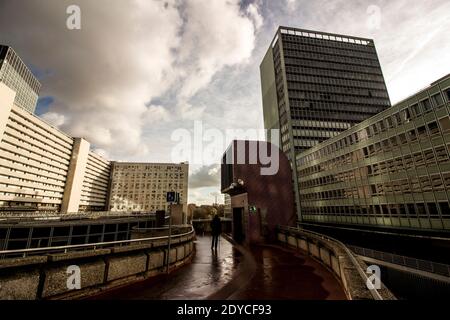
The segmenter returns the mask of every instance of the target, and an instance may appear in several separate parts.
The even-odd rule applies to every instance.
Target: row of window
[[[370,90],[381,90],[386,91],[386,88],[384,82],[379,82],[348,79],[336,76],[334,77],[329,75],[321,76],[315,74],[295,73],[286,71],[286,79],[289,81],[295,81],[308,83],[315,84],[319,84],[345,87],[358,88]]]
[[[402,179],[373,184],[368,184],[361,186],[349,186],[332,190],[309,192],[311,193],[300,192],[300,196],[301,200],[308,201],[336,200],[341,199],[349,199],[353,198],[360,199],[365,199],[371,202],[373,196],[386,196],[398,194],[399,195],[417,193],[445,191],[446,188],[450,190],[450,173],[444,173],[441,178],[441,174],[436,174],[429,176],[423,176],[406,179]]]
[[[287,56],[284,61],[286,66],[303,67],[321,68],[326,69],[340,71],[354,72],[358,73],[369,74],[377,76],[382,76],[382,72],[380,67],[374,67],[364,66],[352,64],[344,64],[335,62],[327,61],[317,61],[313,59],[308,59],[297,57],[291,57]]]
[[[397,150],[399,147],[409,143],[414,143],[420,140],[429,141],[433,136],[437,135],[441,132],[446,133],[450,131],[450,117],[446,117],[439,120],[439,124],[435,121],[411,130],[405,133],[385,139],[381,142],[377,142],[361,149],[351,152],[345,154],[323,162],[319,165],[312,166],[299,171],[300,176],[305,176],[325,170],[329,170],[342,165],[351,164],[355,164],[364,159],[370,158],[378,154],[383,154],[386,152]],[[409,157],[414,160],[408,161],[418,164],[423,162],[420,158],[422,157],[421,153],[415,153]],[[432,150],[424,150],[424,155],[427,161],[433,161],[435,156]],[[446,158],[446,152],[444,146],[436,150],[438,158]]]
[[[355,94],[351,92],[331,92],[338,90],[336,89],[330,91],[326,88],[322,86],[312,85],[306,84],[301,86],[297,89],[289,89],[289,99],[293,99],[317,101],[328,101],[332,102],[352,104],[375,105],[389,107],[390,105],[389,99],[383,97],[369,96],[368,92],[363,94]],[[292,88],[292,85],[289,86]]]
[[[417,116],[423,115],[424,113],[432,111],[434,108],[438,108],[444,106],[443,100],[437,97],[441,94],[433,95],[432,102],[432,105],[429,99],[424,100],[411,106],[384,118],[384,119],[347,136],[335,142],[324,147],[317,151],[299,159],[299,165],[303,165],[328,155],[332,154],[341,149],[366,140],[381,132],[388,130],[395,127],[399,127],[408,122],[411,121],[413,114]],[[450,89],[445,90],[445,96],[447,97],[447,101],[450,101]],[[417,113],[413,110],[417,108]],[[445,126],[447,124],[443,123],[441,124]],[[426,104],[429,107],[425,107]]]
[[[416,153],[380,162],[354,169],[342,171],[332,175],[328,175],[318,178],[307,180],[301,179],[299,184],[300,188],[304,189],[331,184],[343,182],[349,182],[355,179],[359,180],[374,176],[393,174],[391,173],[407,172],[414,174],[412,170],[432,166],[438,164],[448,163],[449,159],[449,155],[444,145],[434,148],[434,153],[432,149],[431,149]],[[337,162],[331,166],[322,170],[326,172],[342,168],[347,163]]]
[[[322,215],[345,216],[363,216],[394,217],[408,217],[412,218],[423,217],[432,217],[446,219],[450,219],[450,207],[448,202],[429,202],[427,203],[416,203],[394,204],[371,205],[366,207],[350,206],[325,206],[321,207],[309,206],[305,206],[301,208],[303,215]]]
[[[325,62],[337,63],[349,65],[366,67],[373,68],[379,68],[380,66],[378,60],[360,58],[356,58],[352,57],[329,54],[323,51],[315,52],[302,51],[298,50],[284,49],[284,55],[285,57],[305,59],[316,60],[316,61]]]
[[[329,70],[331,69],[317,67],[315,68],[308,66],[302,66],[292,65],[286,64],[285,69],[287,75],[303,75],[311,77],[319,77],[323,79],[333,78],[348,81],[363,83],[367,85],[381,85],[385,87],[384,79],[382,75],[375,75],[366,73],[354,72],[343,69],[344,70]]]
[[[73,141],[73,139],[69,137],[65,134],[57,129],[54,128],[42,122],[40,118],[33,116],[36,122],[30,120],[18,113],[13,109],[8,120],[12,123],[14,128],[18,128],[19,131],[27,130],[32,132],[32,135],[36,135],[40,138],[42,142],[55,148],[60,148],[60,151],[64,153],[71,153]]]
[[[321,46],[321,47],[336,48],[344,48],[352,50],[359,51],[374,52],[374,48],[372,44],[369,40],[358,39],[345,36],[338,36],[294,30],[289,30],[281,29],[282,37],[283,42],[288,41],[295,43],[301,42],[302,43]]]
[[[284,41],[283,44],[284,50],[288,49],[298,51],[305,51],[315,53],[325,53],[330,55],[360,59],[375,61],[378,63],[378,59],[374,52],[375,51],[357,50],[351,50],[347,48],[343,48],[332,46],[323,46],[310,44],[306,44],[298,42],[288,41]]]
[[[335,101],[331,98],[338,96],[344,95],[348,99],[347,97],[352,97],[361,99],[361,97],[366,98],[383,98],[388,100],[388,96],[387,92],[384,88],[380,89],[370,89],[354,87],[349,86],[342,84],[338,84],[334,85],[330,84],[313,83],[299,80],[294,80],[290,79],[288,83],[289,96],[291,96],[291,92],[295,94],[295,98],[302,99],[305,97],[300,93],[300,94],[296,92],[297,90],[301,91],[320,92],[324,94],[320,98],[324,100]],[[340,81],[336,79],[336,83],[339,83]]]

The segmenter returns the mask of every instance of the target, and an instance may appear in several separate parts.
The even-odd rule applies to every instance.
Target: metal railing
[[[42,255],[54,253],[64,253],[89,250],[95,250],[115,247],[127,245],[138,244],[146,244],[144,243],[160,240],[165,240],[169,241],[169,235],[165,235],[167,236],[162,236],[136,239],[115,241],[84,244],[49,247],[39,248],[19,249],[15,250],[8,250],[0,251],[0,260],[9,257],[22,257],[24,258],[29,256]],[[170,239],[179,238],[194,234],[194,230],[192,226],[190,226],[190,231],[180,234],[175,234],[171,235]]]
[[[450,277],[450,265],[424,260],[394,254],[361,247],[353,246],[348,247],[356,254],[362,256],[368,257],[379,260],[398,265],[418,270],[441,275],[446,277]]]
[[[323,241],[329,242],[332,244],[338,245],[346,254],[350,259],[353,265],[357,270],[365,285],[369,279],[367,275],[356,258],[353,253],[345,244],[338,240],[323,234],[318,233],[313,231],[292,227],[278,226],[279,230],[282,230],[299,234],[301,233],[314,235],[314,236],[319,238]],[[374,288],[368,288],[372,296],[376,300],[383,300],[383,299],[379,292]]]
[[[123,212],[101,211],[93,211],[91,212],[78,212],[68,213],[46,212],[0,212],[0,222],[7,222],[13,220],[25,221],[26,219],[33,220],[51,221],[78,220],[90,219],[113,218],[117,218],[124,217],[122,218],[133,217],[142,217],[146,216],[153,217],[157,216],[153,213],[145,212]]]

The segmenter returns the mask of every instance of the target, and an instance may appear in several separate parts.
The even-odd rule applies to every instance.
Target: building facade
[[[264,141],[238,141],[234,140],[224,154],[221,166],[221,192],[228,195],[230,199],[233,238],[239,242],[260,242],[266,239],[273,240],[271,237],[276,234],[275,230],[278,225],[292,226],[296,224],[297,219],[294,207],[294,197],[290,164],[285,154],[280,151],[276,153],[272,151],[276,146]],[[271,154],[271,161],[278,163],[278,170],[272,174],[261,174],[261,170],[267,167],[267,163],[263,163],[262,159],[251,160],[256,154]]]
[[[294,156],[348,129],[354,125],[382,111],[390,106],[390,101],[373,40],[280,26],[260,66],[261,83],[263,102],[264,124],[266,130],[279,130],[279,146],[292,163],[294,180],[297,181]],[[268,132],[267,141],[274,143],[270,133]],[[295,188],[296,201],[298,204],[298,190]]]
[[[11,89],[16,92],[15,101],[14,100],[15,105],[20,107],[34,114],[39,94],[41,85],[29,69],[11,47],[0,45],[0,83],[3,83]]]
[[[404,100],[392,107],[338,135],[302,153],[297,155],[298,183],[303,220],[311,222],[400,228],[410,229],[450,231],[450,86],[450,75],[434,82],[431,86]]]
[[[111,170],[111,190],[109,198],[109,210],[114,211],[147,211],[154,212],[158,210],[169,210],[169,205],[166,200],[166,193],[170,191],[177,191],[180,195],[180,202],[183,212],[187,214],[187,201],[188,175],[189,165],[186,163],[175,164],[171,163],[131,163],[113,162]]]
[[[15,105],[15,93],[3,83],[0,83],[0,211],[41,211],[72,212],[96,210],[105,210],[109,178],[109,162],[90,151],[90,144],[84,139],[71,137],[45,122],[28,111]]]

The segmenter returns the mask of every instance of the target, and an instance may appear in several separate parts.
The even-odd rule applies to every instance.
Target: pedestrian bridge
[[[356,258],[345,245],[334,239],[308,231],[291,228],[278,228],[278,243],[253,245],[244,247],[234,242],[227,234],[222,237],[217,252],[210,249],[210,236],[196,235],[192,226],[177,226],[170,237],[153,228],[134,229],[134,238],[125,240],[41,248],[34,248],[0,251],[0,283],[0,299],[211,299],[281,299],[296,300],[300,299],[315,300],[329,299],[333,300],[350,299],[393,299],[388,289],[372,290],[368,289],[364,262]],[[80,266],[83,287],[78,290],[67,289],[67,266]]]

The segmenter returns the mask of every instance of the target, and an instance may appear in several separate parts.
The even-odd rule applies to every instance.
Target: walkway
[[[220,247],[215,255],[211,249],[211,238],[208,236],[197,236],[197,240],[195,243],[196,253],[191,264],[183,267],[173,272],[168,276],[161,276],[128,286],[107,292],[94,298],[96,299],[114,299],[127,300],[131,299],[148,300],[175,300],[184,299],[188,300],[199,299],[205,299],[219,290],[229,283],[236,275],[238,267],[243,257],[229,242],[222,238],[220,241]]]
[[[195,300],[205,299],[262,300],[269,299],[300,300],[347,299],[339,283],[329,271],[319,263],[304,255],[276,246],[253,246],[250,251],[232,245],[226,240],[222,238],[220,248],[215,255],[210,248],[211,238],[207,236],[203,237],[198,236],[196,243],[196,254],[191,264],[173,272],[168,276],[162,276],[108,292],[94,298],[97,299],[138,299],[142,300],[165,299],[176,300],[180,299]]]

